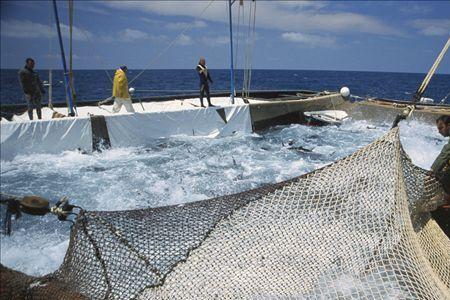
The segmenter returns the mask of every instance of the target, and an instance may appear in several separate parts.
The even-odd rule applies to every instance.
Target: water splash
[[[389,130],[389,124],[380,124],[364,121],[350,122],[338,127],[308,127],[300,125],[278,126],[260,134],[241,134],[219,139],[182,136],[158,140],[144,147],[120,148],[93,154],[85,154],[75,151],[64,152],[58,155],[38,155],[20,156],[12,161],[1,161],[1,192],[20,195],[36,194],[55,201],[64,195],[70,196],[71,202],[90,210],[121,210],[179,204],[242,191],[269,183],[279,182],[306,173],[349,155]],[[9,237],[2,237],[1,250],[1,264],[34,275],[42,275],[57,269],[61,263],[67,248],[69,236],[69,223],[59,223],[52,215],[40,218],[25,215],[13,224],[13,234]],[[445,142],[432,125],[413,121],[401,123],[402,141],[405,149],[416,164],[424,168],[429,168]],[[4,217],[4,207],[0,215]]]

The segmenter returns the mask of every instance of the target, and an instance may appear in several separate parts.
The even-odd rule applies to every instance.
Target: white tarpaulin
[[[137,113],[110,115],[105,116],[107,130],[112,147],[142,146],[156,138],[167,137],[175,135],[188,135],[218,137],[230,135],[236,132],[253,132],[248,104],[238,106],[158,112]],[[1,122],[1,160],[12,160],[16,155],[38,153],[59,153],[66,150],[82,149],[88,151],[92,151],[93,141],[92,127],[90,117],[71,118],[12,122]]]
[[[230,135],[236,132],[252,132],[252,127],[249,109],[248,105],[236,106],[201,109],[147,113],[141,113],[105,116],[105,118],[112,147],[137,146],[141,146],[150,141],[157,138],[179,135],[201,136],[218,137]]]
[[[38,153],[59,153],[66,150],[74,150],[79,148],[88,151],[92,150],[92,135],[90,118],[86,117],[78,118],[70,118],[13,122],[1,122],[1,160],[8,160],[13,159],[16,155]]]

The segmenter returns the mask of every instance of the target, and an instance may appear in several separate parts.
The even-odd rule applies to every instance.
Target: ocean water
[[[281,70],[252,70],[251,90],[263,90],[298,89],[322,91],[324,90],[337,91],[343,86],[349,87],[352,94],[362,97],[373,96],[392,99],[409,100],[424,79],[426,74],[407,73],[341,71],[282,70]],[[136,89],[136,97],[197,93],[198,87],[198,76],[194,70],[150,70],[146,71],[129,85]],[[74,70],[74,84],[78,101],[95,100],[101,100],[110,96],[112,86],[111,81],[115,70]],[[25,103],[18,81],[17,70],[4,69],[0,71],[0,104]],[[425,95],[439,102],[446,98],[444,102],[450,105],[450,74],[436,74],[431,81]],[[214,82],[211,87],[211,91],[229,91],[229,70],[210,70]],[[54,70],[53,75],[53,102],[65,102],[63,75],[61,70]],[[236,91],[242,90],[243,71],[239,69],[236,73]],[[129,81],[136,77],[141,70],[130,70],[128,76]],[[43,80],[48,80],[49,75],[47,70],[37,70]]]
[[[141,147],[120,148],[87,155],[77,151],[69,151],[54,155],[38,155],[18,156],[13,161],[1,161],[1,192],[20,195],[36,194],[56,202],[61,196],[68,196],[72,203],[90,210],[121,210],[169,205],[189,202],[242,191],[269,183],[279,182],[309,172],[346,156],[369,143],[389,130],[389,124],[350,120],[339,127],[309,127],[301,125],[279,126],[259,134],[240,134],[218,139],[199,137],[178,136],[159,140]],[[42,275],[56,270],[63,260],[69,241],[70,222],[58,222],[54,216],[36,217],[24,215],[19,220],[13,220],[13,232],[11,236],[1,236],[1,264],[34,275]],[[401,123],[402,143],[415,164],[428,169],[446,141],[437,132],[434,126],[415,121]],[[289,149],[287,144],[291,139],[294,147],[302,147],[312,152],[306,152]],[[0,217],[3,221],[5,210],[2,206]]]
[[[71,202],[89,210],[121,210],[169,205],[190,202],[242,191],[269,183],[279,182],[306,173],[342,158],[361,148],[388,131],[391,124],[349,120],[341,126],[311,127],[300,125],[278,126],[257,134],[240,134],[218,139],[203,137],[176,136],[157,140],[141,147],[116,148],[99,153],[87,154],[76,151],[68,151],[55,155],[35,155],[19,156],[11,161],[1,161],[1,192],[19,195],[36,194],[56,202],[61,196],[68,196]],[[425,74],[363,72],[254,70],[252,88],[262,90],[285,89],[336,90],[343,86],[348,86],[354,95],[409,100]],[[62,262],[69,243],[70,223],[57,221],[54,216],[34,217],[24,214],[19,220],[13,220],[12,236],[0,235],[0,260],[2,264],[31,275],[44,275],[57,269]],[[433,125],[414,121],[407,121],[400,124],[403,146],[416,165],[428,169],[446,141],[437,132]],[[146,96],[195,92],[198,86],[197,77],[194,70],[152,70],[146,72],[130,86],[135,87],[139,96]],[[110,95],[111,83],[104,71],[75,71],[78,99],[84,100],[103,99]],[[17,70],[1,70],[0,100],[2,104],[23,102],[21,92],[17,82]],[[438,74],[432,81],[426,95],[439,102],[450,92],[450,75]],[[211,70],[214,82],[213,91],[228,89],[228,70]],[[61,72],[54,72],[54,99],[64,99],[63,79]],[[345,276],[337,279],[337,286],[358,286],[359,279]],[[312,150],[307,152],[289,149],[287,141],[293,141],[293,146]],[[43,80],[49,79],[47,71],[39,71]],[[0,221],[3,222],[5,207],[0,207]],[[132,70],[128,78],[133,78],[139,70]],[[242,73],[238,73],[237,82],[242,82]]]

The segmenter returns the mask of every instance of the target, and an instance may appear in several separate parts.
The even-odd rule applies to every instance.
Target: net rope
[[[17,295],[31,295],[36,299],[84,299],[258,299],[274,298],[323,299],[450,299],[450,241],[427,212],[440,203],[441,186],[422,169],[413,165],[401,146],[398,128],[393,128],[385,135],[351,155],[323,168],[290,180],[239,193],[181,205],[126,211],[82,211],[72,228],[69,247],[63,263],[55,273],[39,278],[33,277],[2,267],[3,292]]]

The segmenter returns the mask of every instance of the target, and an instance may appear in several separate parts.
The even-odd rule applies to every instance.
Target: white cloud
[[[14,19],[10,20],[1,20],[1,35],[6,37],[25,38],[49,38],[55,36],[54,32],[52,32],[50,27],[46,25],[41,24],[32,22],[27,20],[17,20]]]
[[[1,35],[6,37],[23,38],[47,38],[56,37],[56,29],[47,25],[45,25],[27,20],[21,20],[12,19],[8,20],[1,20]],[[93,35],[91,32],[83,30],[74,26],[72,34],[75,41],[85,41],[89,39],[92,39]],[[60,26],[63,37],[68,38],[69,36],[69,26],[61,23]]]
[[[149,24],[154,25],[160,26],[160,25],[164,23],[161,21],[156,20],[149,18],[145,17],[141,17],[140,20],[144,22]]]
[[[192,38],[190,36],[183,34],[182,33],[178,39],[177,38],[176,44],[183,46],[189,45],[192,44]]]
[[[198,20],[196,21],[195,21],[191,24],[192,23],[183,22],[169,23],[165,26],[169,29],[176,30],[182,30],[189,26],[191,26],[191,28],[202,28],[206,27],[206,23],[204,21]]]
[[[72,34],[73,36],[73,40],[77,41],[81,41],[92,40],[93,36],[94,35],[90,32],[86,30],[81,29],[77,27],[73,26]],[[66,24],[61,24],[60,26],[63,37],[69,37],[69,26],[65,25]]]
[[[116,41],[123,41],[128,42],[140,40],[144,40],[149,39],[149,35],[141,30],[127,28],[123,30],[118,32],[117,36]]]
[[[93,6],[91,1],[79,1],[74,5],[76,5],[75,9],[97,14],[104,15],[111,15],[111,13],[110,12],[105,10],[103,5],[100,9],[100,7],[95,7]]]
[[[418,19],[411,22],[411,26],[412,26],[416,29],[422,34],[428,36],[445,36],[445,35],[449,36],[450,34],[450,19]]]
[[[288,41],[297,43],[305,46],[314,47],[335,47],[336,45],[336,38],[334,37],[326,37],[315,35],[301,33],[295,32],[286,32],[281,35],[283,39]]]
[[[200,39],[201,42],[207,46],[212,47],[218,46],[225,45],[229,44],[229,37],[227,36],[218,36],[216,37],[204,37]]]
[[[156,13],[160,15],[174,16],[197,16],[209,3],[205,1],[134,1],[106,1],[101,4],[114,8],[119,9],[140,11],[144,11]],[[206,14],[212,14],[216,15],[219,9],[223,15],[225,11],[222,7],[226,3],[219,1],[212,4],[210,8]]]
[[[432,10],[430,7],[422,5],[414,4],[410,5],[402,5],[400,8],[400,12],[407,14],[426,14],[432,11]]]
[[[328,2],[304,1],[257,1],[256,18],[257,26],[271,29],[297,31],[300,29],[305,32],[312,32],[317,31],[338,33],[353,32],[357,32],[381,35],[392,35],[396,36],[403,35],[401,31],[386,24],[382,21],[374,17],[356,13],[346,12],[332,12]],[[182,16],[197,17],[210,2],[204,1],[190,1],[188,6],[185,1],[108,1],[102,4],[117,9],[143,11],[168,16]],[[204,20],[227,23],[228,19],[225,1],[214,1],[201,18]],[[244,1],[246,12],[249,9],[250,1]],[[235,16],[237,16],[237,10],[238,4],[233,6]],[[323,11],[326,6],[327,12]]]
[[[281,9],[292,11],[290,10],[319,10],[327,6],[328,6],[328,2],[322,1],[279,1],[276,5]]]

